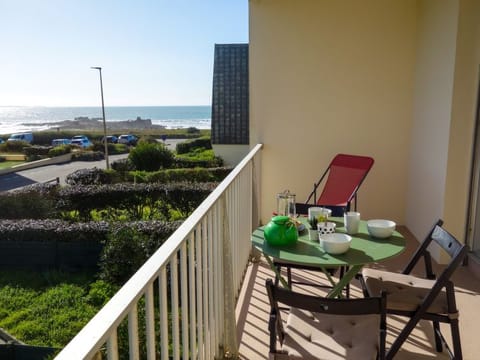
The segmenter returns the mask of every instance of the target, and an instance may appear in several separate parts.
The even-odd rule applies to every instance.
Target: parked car
[[[4,141],[1,137],[0,140],[0,144],[4,143]]]
[[[71,141],[71,145],[80,146],[78,147],[86,148],[92,145],[92,143],[87,139],[83,139],[79,138],[81,139],[74,139]]]
[[[83,139],[89,141],[90,141],[87,136],[83,135],[77,135],[73,136],[71,140],[74,141],[74,140]]]
[[[71,140],[69,139],[64,138],[62,139],[54,139],[51,144],[53,147],[62,145],[66,145],[71,144]]]
[[[120,137],[118,139],[118,143],[119,143],[136,146],[135,145],[137,144],[138,138],[135,136],[131,134],[126,134],[128,135],[120,135]]]
[[[112,135],[113,136],[106,136],[107,143],[112,143],[116,144],[118,142],[118,138],[116,136]],[[104,143],[104,138],[102,138],[101,142]]]
[[[32,143],[33,139],[33,134],[31,133],[16,133],[18,134],[13,134],[9,137],[7,141],[24,141],[30,143]]]

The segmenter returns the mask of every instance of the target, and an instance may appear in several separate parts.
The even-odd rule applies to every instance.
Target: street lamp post
[[[102,68],[100,67],[91,67],[91,69],[94,69],[99,70],[100,80],[101,95],[102,107],[103,118],[104,142],[105,152],[106,166],[107,170],[110,169],[108,151],[107,133],[106,122],[105,113],[104,100],[103,91],[102,72]]]

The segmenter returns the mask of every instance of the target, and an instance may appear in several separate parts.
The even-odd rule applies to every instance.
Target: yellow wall
[[[445,228],[462,241],[465,240],[468,211],[476,99],[478,84],[479,51],[480,47],[479,26],[480,3],[475,0],[447,1],[426,0],[418,0],[418,38],[414,101],[411,155],[409,167],[409,182],[407,208],[407,225],[417,238],[422,239],[428,230],[428,226],[441,217],[445,222]],[[434,248],[433,255],[440,261],[444,260],[439,250]]]
[[[413,122],[411,137],[412,141],[410,148],[409,175],[409,185],[407,195],[407,212],[406,217],[408,227],[417,238],[422,239],[436,220],[443,217],[444,201],[449,145],[450,122],[451,118],[455,60],[456,36],[458,7],[456,1],[421,0],[418,3],[418,27],[415,78]]]
[[[336,153],[349,153],[373,156],[376,162],[359,193],[359,208],[363,218],[389,218],[403,224],[405,219],[407,180],[411,129],[412,125],[414,75],[416,43],[416,1],[346,0],[342,1],[320,0],[250,0],[250,122],[251,144],[264,143],[262,166],[262,220],[267,221],[275,207],[275,194],[287,188],[297,193],[297,200],[305,200],[313,185]]]
[[[460,0],[459,5],[459,14],[453,94],[452,101],[452,112],[446,185],[445,195],[444,218],[449,229],[454,235],[461,239],[467,236],[466,229],[471,171],[471,160],[477,103],[477,95],[479,82],[480,52],[480,0]]]

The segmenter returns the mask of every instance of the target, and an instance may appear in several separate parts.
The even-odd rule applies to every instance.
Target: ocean
[[[138,117],[145,119],[151,119],[153,125],[162,125],[169,129],[180,128],[195,127],[199,129],[211,129],[211,106],[114,106],[105,108],[105,116],[107,123],[111,121],[119,121],[134,120]],[[77,117],[102,118],[102,111],[101,107],[34,107],[0,106],[0,134],[9,134],[17,132],[46,130],[51,127],[50,123],[66,120],[73,120]]]

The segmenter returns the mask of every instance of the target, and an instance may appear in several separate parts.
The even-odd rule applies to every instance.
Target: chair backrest
[[[429,253],[428,248],[431,243],[434,242],[444,250],[451,258],[447,266],[442,272],[439,279],[442,278],[446,281],[448,280],[455,270],[461,263],[466,255],[467,251],[467,246],[461,243],[452,235],[442,228],[443,222],[442,220],[438,220],[424,240],[417,249],[403,271],[404,274],[409,274],[421,258],[424,257],[426,277],[434,280],[436,277],[433,271],[430,253]]]
[[[306,310],[315,313],[320,313],[334,315],[367,315],[378,314],[379,318],[379,331],[378,335],[379,343],[379,359],[383,359],[385,354],[385,349],[386,331],[387,327],[386,322],[386,293],[383,291],[380,297],[374,297],[350,299],[327,298],[303,294],[287,289],[276,286],[271,279],[266,279],[266,287],[271,307],[271,311],[269,327],[271,333],[270,344],[270,350],[274,349],[276,340],[272,335],[276,332],[282,343],[284,331],[280,314],[280,308],[278,303],[299,309]],[[272,316],[274,320],[275,324],[272,323]]]
[[[328,173],[325,185],[316,203],[323,206],[346,206],[352,201],[361,185],[374,163],[374,159],[370,157],[344,154],[338,154],[333,159],[329,165],[327,170],[322,177],[317,185],[321,182],[324,176]]]

